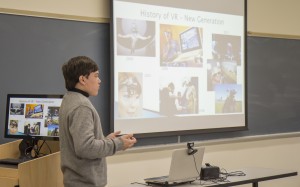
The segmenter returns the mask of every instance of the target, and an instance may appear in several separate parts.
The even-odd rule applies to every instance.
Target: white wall
[[[300,39],[300,24],[298,24],[300,15],[299,7],[300,7],[300,0],[248,0],[248,31],[260,33],[264,33],[284,35],[288,35],[288,37],[296,38]]]
[[[292,137],[242,141],[222,143],[207,144],[207,142],[196,143],[206,145],[205,162],[209,162],[227,170],[250,166],[251,167],[261,167],[287,169],[292,169],[300,171],[300,136]],[[47,0],[43,1],[37,0],[0,0],[0,12],[19,14],[27,14],[41,16],[71,19],[78,19],[92,21],[105,21],[109,22],[109,0],[91,0],[87,1],[77,0]],[[167,174],[167,172],[170,162],[171,148],[165,146],[166,150],[140,148],[116,155],[108,158],[109,187],[120,186],[137,181],[142,182],[142,179],[147,177]],[[269,0],[248,0],[248,31],[256,33],[264,33],[278,35],[293,36],[298,39],[300,35],[300,25],[296,19],[300,17],[300,11],[298,11],[300,4],[299,0],[284,0],[279,1]],[[261,183],[260,187],[300,187],[300,176],[293,177],[266,182]]]
[[[28,14],[39,15],[39,13],[47,13],[52,14],[57,16],[62,15],[75,16],[103,18],[109,18],[109,0],[90,0],[86,1],[78,0],[42,0],[44,1],[38,0],[25,0],[27,1],[19,0],[0,0],[0,7],[5,11],[10,11],[9,8],[13,12],[18,12],[18,10],[29,11]]]

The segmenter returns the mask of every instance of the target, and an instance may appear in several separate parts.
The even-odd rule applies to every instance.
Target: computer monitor
[[[196,27],[192,27],[188,29],[179,34],[181,51],[183,53],[191,51],[202,48],[202,44],[198,28]]]
[[[59,115],[58,115],[63,95],[51,95],[43,94],[45,95],[27,94],[8,94],[7,97],[6,113],[5,130],[5,138],[25,139],[38,140],[59,140]]]

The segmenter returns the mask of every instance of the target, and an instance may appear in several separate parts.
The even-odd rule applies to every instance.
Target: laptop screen
[[[199,49],[203,46],[201,46],[201,42],[198,28],[194,27],[192,27],[187,30],[181,33],[180,32],[179,38],[180,36],[181,52],[183,53],[197,49]]]

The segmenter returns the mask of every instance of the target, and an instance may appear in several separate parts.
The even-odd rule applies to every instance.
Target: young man
[[[119,131],[110,134],[106,137],[104,137],[101,126],[100,118],[96,110],[93,106],[88,97],[91,96],[97,96],[101,81],[99,78],[99,73],[97,64],[89,58],[84,56],[79,56],[71,59],[66,63],[62,67],[66,88],[68,91],[64,96],[59,113],[60,131],[59,135],[60,139],[61,161],[61,169],[63,173],[64,187],[104,187],[107,183],[107,170],[106,157],[115,154],[116,151],[123,150],[131,147],[136,143],[136,139],[130,134],[117,137],[120,133]]]

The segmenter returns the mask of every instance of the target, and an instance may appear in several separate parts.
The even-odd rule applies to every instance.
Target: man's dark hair
[[[79,78],[80,76],[84,76],[88,77],[92,72],[98,71],[98,67],[96,63],[91,59],[89,57],[83,56],[78,56],[72,58],[62,66],[62,70],[65,81],[65,86],[67,90],[71,90],[75,88],[75,85],[79,82]]]

